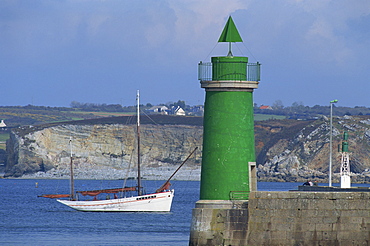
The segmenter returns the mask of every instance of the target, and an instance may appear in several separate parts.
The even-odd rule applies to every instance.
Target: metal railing
[[[213,64],[210,62],[205,63],[201,62],[198,65],[198,80],[203,81],[227,81],[231,80],[240,81],[260,81],[260,63],[248,63],[234,62],[236,63],[228,62],[226,63],[220,62]],[[222,71],[223,66],[226,66],[228,68],[224,71]]]

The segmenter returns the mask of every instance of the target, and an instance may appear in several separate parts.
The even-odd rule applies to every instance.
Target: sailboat
[[[39,197],[53,198],[57,198],[57,201],[69,207],[79,211],[100,212],[169,212],[171,209],[172,202],[174,195],[174,189],[170,189],[170,181],[176,173],[185,163],[197,149],[197,146],[162,186],[153,193],[148,194],[144,194],[142,184],[141,186],[140,151],[140,112],[139,91],[137,91],[137,153],[137,186],[118,188],[97,190],[85,191],[74,191],[73,165],[72,146],[72,140],[70,139],[71,152],[70,159],[70,188],[71,186],[70,194],[42,195]],[[84,196],[92,196],[93,200],[79,200],[76,194],[80,194]],[[96,199],[99,194],[108,194],[107,199]],[[133,196],[126,196],[133,192],[137,193]],[[114,198],[110,199],[110,194],[114,194]],[[69,198],[67,199],[60,199],[62,198]]]

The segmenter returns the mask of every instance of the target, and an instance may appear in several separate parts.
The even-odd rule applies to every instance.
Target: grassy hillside
[[[83,120],[88,120],[89,124],[93,124],[95,121],[100,122],[103,120],[101,118],[132,116],[137,112],[114,112],[92,111],[81,111],[70,108],[63,108],[39,107],[27,106],[23,107],[17,106],[10,106],[8,107],[0,107],[0,120],[4,120],[8,128],[0,134],[0,149],[5,149],[5,143],[9,136],[10,130],[17,127],[30,125],[35,126],[47,124],[57,124],[60,122],[73,122]],[[262,121],[276,119],[285,119],[286,117],[281,115],[265,114],[255,114],[255,121]]]
[[[9,137],[9,133],[5,132],[7,133],[0,133],[0,149],[4,149],[5,151],[6,147],[6,141]]]
[[[11,107],[7,108],[1,107],[0,110],[0,119],[4,121],[8,127],[15,127],[27,125],[35,125],[53,122],[58,122],[74,120],[78,120],[96,118],[100,117],[90,113],[84,113],[84,114],[77,112],[69,111],[47,110],[36,110],[21,108]]]
[[[276,119],[281,120],[286,119],[286,116],[281,115],[265,114],[255,114],[254,116],[254,120],[257,121],[273,120]]]

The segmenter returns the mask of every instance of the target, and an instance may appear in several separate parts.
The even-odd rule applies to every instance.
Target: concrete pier
[[[197,202],[192,214],[193,218],[191,227],[190,240],[189,246],[198,245],[246,245],[248,221],[248,201],[240,201],[208,200],[201,200]]]
[[[258,245],[279,246],[294,245],[298,246],[327,245],[347,246],[352,245],[370,245],[370,192],[364,192],[272,192],[259,191],[250,193],[249,201],[211,201],[212,207],[208,202],[199,201],[193,211],[193,219],[191,227],[190,241],[189,245]]]
[[[250,194],[249,207],[249,211],[247,241],[247,245],[336,245],[340,246],[359,245],[370,245],[370,192],[253,192]]]

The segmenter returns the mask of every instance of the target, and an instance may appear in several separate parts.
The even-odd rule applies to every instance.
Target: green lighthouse
[[[260,63],[248,63],[248,57],[233,56],[231,46],[232,42],[242,42],[240,35],[230,15],[218,42],[229,42],[229,50],[227,56],[211,58],[211,63],[199,62],[199,79],[201,83],[201,87],[206,91],[204,115],[203,153],[202,162],[201,177],[200,200],[227,200],[240,199],[247,200],[251,187],[250,178],[251,172],[255,164],[254,129],[253,104],[253,90],[257,88],[260,74]]]
[[[250,191],[256,190],[256,176],[253,101],[253,90],[257,88],[260,78],[260,63],[248,63],[248,57],[234,56],[232,52],[232,42],[243,42],[231,17],[227,21],[218,42],[229,42],[229,50],[227,56],[212,57],[210,62],[200,62],[198,68],[198,77],[202,88],[206,90],[204,109],[203,134],[203,146],[200,189],[200,200],[196,202],[195,207],[192,212],[189,246],[210,245],[246,245],[248,216],[248,203]]]

